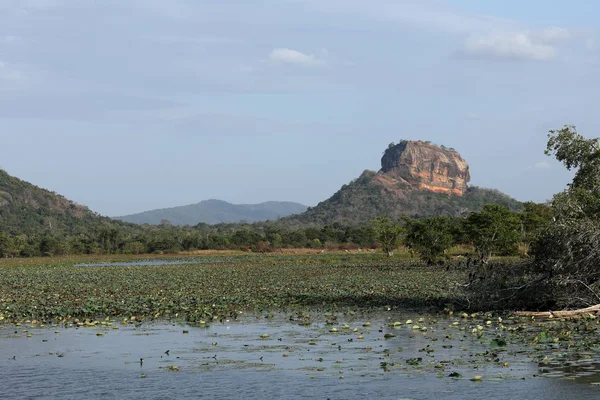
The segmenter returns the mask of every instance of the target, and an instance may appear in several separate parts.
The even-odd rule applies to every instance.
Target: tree
[[[178,236],[177,235],[178,231],[174,229],[173,230],[162,228],[155,231],[152,231],[149,238],[148,246],[147,250],[152,253],[164,252],[169,253],[174,253],[180,251],[181,249]]]
[[[441,263],[445,257],[445,251],[454,245],[454,237],[452,231],[452,220],[447,217],[441,216],[426,219],[414,220],[406,219],[406,230],[405,243],[410,249],[419,253],[421,259],[429,264]]]
[[[590,190],[596,193],[600,192],[600,138],[588,139],[579,134],[574,125],[565,125],[562,129],[549,131],[547,147],[545,151],[545,155],[554,155],[557,160],[563,163],[568,170],[577,169],[573,181],[569,186],[569,188]]]
[[[600,139],[586,139],[577,132],[574,126],[566,125],[562,129],[549,131],[546,155],[555,156],[568,170],[576,169],[573,180],[566,189],[553,197],[551,213],[537,206],[527,205],[521,219],[526,232],[537,231],[531,243],[533,260],[500,268],[492,266],[482,273],[485,278],[470,282],[469,290],[489,303],[489,299],[496,298],[518,307],[556,309],[586,306],[597,303],[600,298],[600,269],[597,261],[600,257]],[[592,311],[586,308],[566,313],[570,315]],[[550,313],[536,313],[526,312],[522,315],[553,315]],[[595,304],[594,309],[600,309],[600,304]]]
[[[587,305],[597,302],[600,297],[600,270],[597,261],[600,257],[600,138],[587,139],[578,133],[574,126],[566,125],[562,129],[549,131],[546,155],[552,155],[568,169],[577,169],[573,179],[566,190],[555,195],[552,201],[554,218],[532,244],[532,248],[535,259],[535,270],[540,276],[539,281],[559,304],[566,306]]]
[[[123,250],[124,255],[125,254],[134,254],[136,255],[143,254],[147,251],[143,243],[137,241],[133,241],[126,244]]]
[[[52,236],[44,236],[41,240],[39,246],[40,251],[43,256],[53,256],[59,253],[59,240]]]
[[[498,205],[485,205],[480,212],[471,213],[465,221],[467,231],[481,262],[486,263],[489,261],[493,254],[502,253],[509,253],[514,250],[521,236],[521,222],[519,216],[506,207]]]
[[[393,251],[398,247],[403,231],[402,227],[394,223],[387,217],[381,216],[371,221],[374,230],[378,241],[381,245],[383,250],[389,257],[393,256]]]
[[[600,138],[587,139],[578,133],[574,125],[565,125],[562,129],[549,131],[547,147],[545,151],[546,155],[553,156],[565,166],[568,170],[577,169],[573,181],[566,190],[554,196],[553,205],[558,218],[592,218],[596,219],[600,218]]]
[[[525,202],[523,205],[523,212],[520,214],[522,230],[521,228],[522,240],[526,243],[531,243],[541,231],[554,217],[554,212],[551,206],[547,204],[531,202]]]
[[[14,240],[11,236],[5,233],[0,233],[0,258],[4,258],[13,257],[17,256],[19,253]]]

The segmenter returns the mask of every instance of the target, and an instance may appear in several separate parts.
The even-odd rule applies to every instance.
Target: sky
[[[542,202],[563,189],[573,175],[544,152],[548,131],[573,123],[585,137],[598,137],[600,122],[597,111],[600,94],[600,2],[585,0],[267,0],[0,0],[0,167],[15,176],[61,194],[104,215],[117,216],[152,209],[190,204],[213,198],[239,203],[256,203],[269,200],[296,201],[313,207],[366,170],[379,170],[381,154],[390,142],[421,139],[456,148],[471,166],[472,185],[499,189],[519,200]]]

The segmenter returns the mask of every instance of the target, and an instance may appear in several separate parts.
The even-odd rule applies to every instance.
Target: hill
[[[467,186],[470,179],[469,165],[455,150],[436,146],[428,142],[416,141],[402,141],[396,145],[391,144],[382,157],[382,169],[378,172],[365,170],[359,178],[344,186],[330,198],[309,209],[305,213],[287,218],[299,223],[328,224],[336,222],[352,224],[364,223],[381,215],[396,219],[404,215],[414,218],[421,218],[441,215],[454,216],[463,216],[472,211],[478,211],[486,204],[502,204],[514,210],[520,209],[521,203],[498,190]]]
[[[0,170],[0,232],[16,235],[47,235],[58,236],[68,234],[79,234],[91,231],[100,226],[112,226],[118,224],[109,218],[100,216],[87,208],[53,192],[38,187],[32,184],[9,175],[6,171]]]
[[[235,223],[244,221],[250,223],[269,220],[274,220],[294,214],[298,214],[307,210],[306,206],[291,202],[279,202],[271,201],[258,204],[247,204],[237,205],[219,200],[206,200],[196,204],[165,209],[153,210],[126,216],[114,217],[118,220],[139,224],[159,225],[165,220],[174,225],[196,225],[200,223],[214,224],[223,223]]]

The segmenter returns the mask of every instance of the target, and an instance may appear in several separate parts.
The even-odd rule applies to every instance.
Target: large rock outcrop
[[[470,180],[469,167],[468,163],[455,150],[440,147],[423,141],[402,141],[398,144],[391,146],[385,151],[381,161],[382,168],[379,173],[381,179],[391,179],[407,184],[416,189],[452,194],[461,196],[467,191],[467,184]]]
[[[357,178],[342,187],[328,199],[300,214],[282,219],[288,223],[325,225],[337,222],[350,225],[357,224],[367,224],[375,218],[382,216],[397,220],[404,216],[412,218],[423,218],[439,216],[461,217],[480,210],[487,204],[499,204],[518,211],[521,207],[520,202],[496,190],[467,186],[470,179],[469,167],[465,160],[454,150],[421,141],[403,141],[388,147],[381,161],[382,169],[378,172],[366,170]]]

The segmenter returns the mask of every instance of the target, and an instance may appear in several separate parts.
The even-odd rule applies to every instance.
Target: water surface
[[[339,315],[332,325],[325,324],[323,319],[308,326],[300,325],[310,319],[292,315],[280,315],[270,319],[263,316],[242,316],[236,321],[217,322],[205,327],[161,323],[137,325],[133,324],[79,328],[20,326],[4,326],[0,331],[0,380],[3,384],[2,398],[36,398],[170,399],[193,398],[242,399],[433,399],[600,399],[600,377],[594,354],[583,369],[570,366],[573,371],[561,371],[562,364],[541,366],[516,346],[490,346],[495,327],[486,327],[486,335],[476,335],[452,325],[453,319],[431,315],[418,322],[419,315],[391,312],[380,314]],[[393,321],[403,322],[398,328],[388,326]],[[414,323],[405,325],[406,319],[413,319]],[[478,375],[481,381],[470,381]]]

